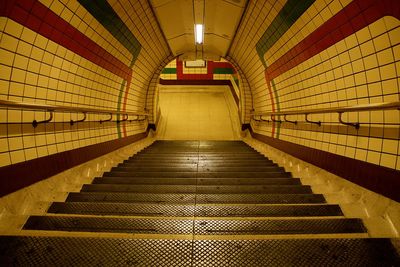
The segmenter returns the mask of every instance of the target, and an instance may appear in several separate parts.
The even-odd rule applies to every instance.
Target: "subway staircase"
[[[400,266],[399,257],[390,239],[370,239],[361,219],[346,218],[338,205],[327,204],[323,195],[313,193],[310,186],[302,185],[300,180],[240,141],[157,141],[103,175],[93,180],[92,184],[84,184],[80,192],[70,192],[65,202],[53,202],[45,215],[30,216],[23,228],[21,236],[0,236],[0,266],[227,266]]]

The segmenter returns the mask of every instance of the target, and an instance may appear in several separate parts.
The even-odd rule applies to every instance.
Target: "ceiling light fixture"
[[[203,24],[195,24],[195,42],[198,44],[202,44],[203,42]]]

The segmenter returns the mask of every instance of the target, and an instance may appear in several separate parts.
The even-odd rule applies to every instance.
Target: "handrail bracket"
[[[39,124],[47,123],[51,121],[52,121],[53,117],[53,110],[48,110],[49,114],[50,112],[50,117],[48,119],[41,121],[33,120],[32,125],[35,129]]]
[[[274,119],[274,115],[271,115],[270,117],[272,122],[278,123],[282,123],[282,120],[276,120]]]
[[[345,125],[352,126],[356,129],[358,130],[360,127],[360,123],[358,122],[355,123],[349,122],[342,121],[344,120],[342,118],[343,112],[338,112],[339,117],[339,121],[340,123]]]
[[[112,113],[108,114],[110,115],[110,118],[106,120],[100,120],[99,123],[102,124],[103,122],[107,122],[112,120],[113,114]]]
[[[124,119],[120,120],[115,121],[118,123],[127,121],[129,116],[128,114],[123,114],[123,118]]]
[[[270,122],[270,120],[267,120],[263,119],[263,115],[259,115],[259,119],[256,119],[254,115],[253,118],[253,119],[258,122]]]
[[[84,117],[80,120],[75,120],[77,121],[72,120],[71,119],[70,124],[72,127],[75,123],[84,122],[86,119],[86,112],[83,112]]]
[[[288,120],[287,117],[286,113],[284,116],[284,121],[290,123],[297,125],[297,121]]]
[[[312,124],[318,124],[316,125],[321,126],[321,121],[312,121],[308,119],[309,114],[305,114],[305,121]]]

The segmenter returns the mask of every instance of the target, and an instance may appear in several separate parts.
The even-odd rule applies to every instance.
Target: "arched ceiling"
[[[163,32],[174,56],[178,56],[181,60],[193,60],[197,59],[214,60],[219,60],[220,57],[225,57],[232,41],[248,0],[151,0],[150,2]],[[195,24],[204,24],[205,29],[204,34],[204,40],[203,44],[195,44],[194,27]]]

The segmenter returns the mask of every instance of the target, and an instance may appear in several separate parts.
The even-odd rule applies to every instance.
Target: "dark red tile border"
[[[144,132],[135,135],[88,146],[70,150],[31,160],[3,167],[0,168],[0,197],[11,193],[62,172],[76,166],[101,156],[146,137],[148,132]]]
[[[228,62],[221,62],[207,61],[207,74],[187,74],[183,73],[183,61],[177,59],[176,62],[176,69],[177,79],[180,80],[213,80],[213,77],[214,69],[219,68],[230,68],[234,69],[234,67]]]
[[[323,51],[338,42],[385,16],[393,16],[400,20],[400,5],[398,0],[354,0],[299,43],[268,67],[264,73],[268,82],[289,70]]]
[[[81,56],[95,64],[128,81],[132,79],[132,70],[125,64],[82,33],[45,6],[38,1],[32,0],[19,0],[7,1],[0,2],[0,16],[5,16],[49,39]]]
[[[400,171],[388,168],[362,161],[320,150],[277,139],[253,132],[250,127],[251,134],[254,138],[291,155],[297,158],[310,163],[348,180],[365,188],[392,199],[400,203]]]

